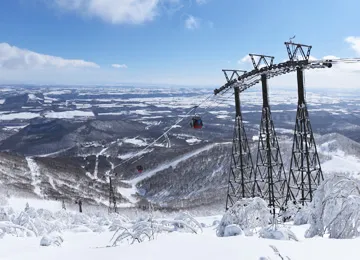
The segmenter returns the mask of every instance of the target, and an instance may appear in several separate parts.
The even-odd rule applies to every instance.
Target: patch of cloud
[[[39,69],[48,68],[100,68],[96,63],[82,60],[74,59],[65,59],[61,57],[52,56],[44,54],[37,53],[26,49],[22,49],[15,46],[12,46],[7,43],[0,43],[0,68],[11,69]]]
[[[193,16],[189,15],[187,19],[185,21],[185,27],[190,30],[198,29],[200,26],[200,20],[197,18]]]
[[[185,5],[181,2],[183,1],[177,0],[167,0],[165,1],[161,1],[159,5],[160,8],[162,12],[163,12],[169,16],[173,16],[176,12],[177,13],[185,7]]]
[[[341,58],[333,55],[326,55],[328,56],[324,56],[323,58],[324,60],[333,59],[331,60],[335,59],[339,59]]]
[[[99,18],[106,22],[114,24],[140,24],[154,20],[160,13],[161,8],[165,8],[171,12],[176,11],[180,8],[179,0],[53,0],[57,6],[65,10],[74,11],[87,16]],[[175,9],[171,8],[175,5]]]
[[[350,36],[345,39],[345,42],[349,43],[351,47],[356,53],[356,54],[360,55],[360,37]]]
[[[205,0],[195,0],[198,5],[202,5],[207,3],[209,1]]]
[[[239,64],[246,63],[251,63],[251,59],[249,55],[247,55],[245,56],[238,61]]]
[[[113,64],[111,65],[113,68],[120,69],[127,69],[128,68],[126,64]]]

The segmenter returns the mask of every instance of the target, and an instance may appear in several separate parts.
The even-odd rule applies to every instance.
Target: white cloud
[[[324,60],[331,59],[337,59],[341,58],[333,55],[328,55],[323,57]]]
[[[249,55],[247,55],[245,56],[238,61],[239,64],[246,63],[251,63],[251,59]]]
[[[12,46],[7,43],[0,43],[0,68],[11,69],[25,69],[48,68],[99,68],[99,66],[95,63],[82,60],[66,59],[59,57],[42,54]]]
[[[126,64],[112,64],[112,67],[115,68],[120,69],[124,69],[128,68]]]
[[[194,17],[194,16],[189,15],[189,16],[185,21],[185,26],[186,28],[191,30],[196,29],[200,27],[200,21],[199,19]]]
[[[207,0],[195,0],[198,5],[202,5],[207,3]]]
[[[100,18],[105,21],[115,24],[122,24],[126,23],[135,24],[140,24],[148,21],[152,21],[159,13],[159,7],[160,3],[167,2],[173,3],[178,1],[170,0],[54,0],[56,5],[64,9],[77,12],[81,14]]]
[[[350,43],[352,49],[359,55],[360,55],[360,37],[358,37],[350,36],[345,39],[345,42]]]

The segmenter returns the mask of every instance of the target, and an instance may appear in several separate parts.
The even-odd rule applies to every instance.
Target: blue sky
[[[275,56],[278,63],[286,58],[286,51],[283,42],[296,35],[295,41],[313,45],[312,57],[319,58],[329,55],[340,57],[360,57],[360,37],[358,15],[360,4],[359,0],[330,0],[302,1],[298,4],[293,1],[250,0],[246,1],[236,0],[52,0],[1,0],[0,5],[0,80],[5,83],[76,84],[118,84],[125,83],[197,85],[208,85],[215,86],[224,83],[221,68],[251,69],[250,64],[240,60],[249,53],[262,53]]]

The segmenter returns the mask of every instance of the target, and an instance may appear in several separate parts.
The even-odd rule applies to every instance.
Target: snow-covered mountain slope
[[[109,197],[109,188],[108,179],[104,176],[112,170],[118,175],[113,180],[119,205],[139,206],[150,201],[158,207],[167,208],[184,208],[221,203],[225,200],[231,151],[231,143],[225,142],[221,143],[203,142],[197,144],[167,148],[163,146],[156,146],[144,152],[141,158],[121,164],[127,159],[138,152],[151,141],[146,138],[136,137],[132,138],[122,138],[104,145],[90,145],[90,154],[79,156],[65,156],[36,157],[32,158],[8,153],[0,153],[0,177],[2,190],[11,194],[31,196],[46,199],[53,199],[64,200],[72,203],[80,198],[86,203],[108,205]],[[329,134],[322,136],[317,136],[316,140],[321,163],[324,174],[335,172],[349,172],[357,175],[360,168],[360,144],[339,134]],[[289,167],[292,140],[287,138],[280,138],[280,144],[286,173]],[[256,141],[251,144],[254,164],[256,159]],[[141,174],[137,172],[135,167],[140,164],[145,168]]]

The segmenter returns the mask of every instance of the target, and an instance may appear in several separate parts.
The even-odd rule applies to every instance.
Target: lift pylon
[[[286,194],[287,182],[279,146],[273,122],[272,120],[268,96],[267,78],[266,74],[261,74],[263,101],[262,116],[260,126],[260,131],[258,145],[258,149],[255,173],[255,183],[260,185],[260,188],[254,187],[255,195],[259,196],[268,201],[268,204],[274,219],[278,208],[281,210],[286,198]]]
[[[323,179],[323,176],[314,138],[307,107],[305,100],[305,95],[303,73],[303,69],[300,67],[297,68],[298,94],[298,101],[297,110],[293,140],[292,153],[288,180],[289,184],[287,195],[286,202],[292,201],[303,206],[309,202],[311,202],[313,197],[313,193]]]
[[[236,110],[234,131],[232,148],[231,163],[229,174],[228,189],[226,201],[226,210],[233,206],[236,201],[241,198],[246,198],[253,197],[253,165],[251,154],[242,118],[240,100],[240,93],[239,88],[234,87],[234,91],[235,101],[235,106]],[[223,70],[225,76],[228,81],[231,81],[233,76],[239,72],[238,70]],[[232,71],[232,76],[228,78],[227,72]]]

